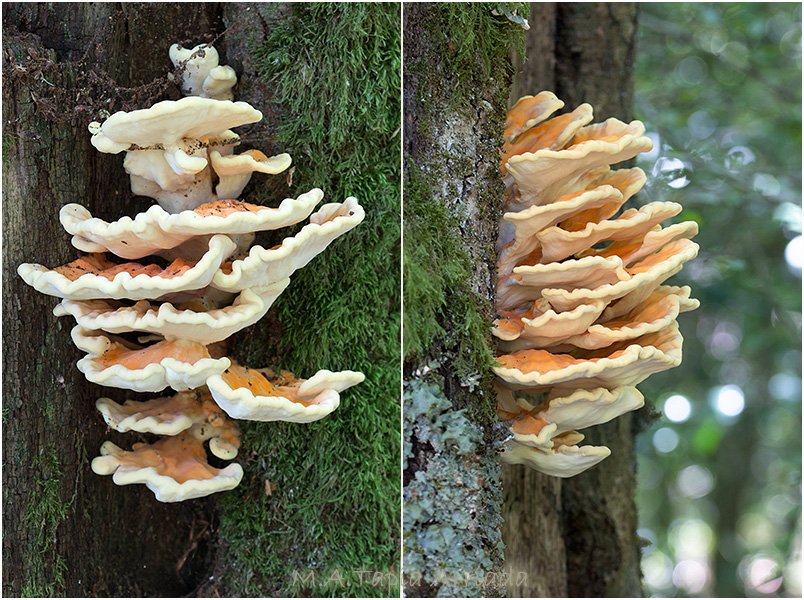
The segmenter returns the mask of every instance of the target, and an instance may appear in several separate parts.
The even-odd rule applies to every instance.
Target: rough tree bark
[[[627,414],[609,423],[584,430],[586,444],[610,446],[612,455],[597,466],[574,478],[563,480],[546,476],[520,466],[503,465],[502,478],[505,493],[503,538],[506,545],[506,567],[529,574],[524,585],[509,585],[508,594],[517,597],[637,597],[642,595],[635,499],[636,463],[633,446],[640,415]],[[519,64],[510,99],[511,105],[519,96],[553,90],[570,111],[585,101],[593,106],[597,123],[613,116],[625,121],[631,120],[637,19],[637,5],[633,3],[531,3],[531,29],[527,36],[527,62]]]
[[[494,271],[497,224],[504,190],[498,172],[499,151],[510,76],[508,49],[518,28],[482,4],[410,4],[404,7],[404,87],[405,328],[415,328],[413,312],[420,310],[414,298],[443,294],[443,304],[433,309],[440,333],[422,341],[423,347],[413,354],[407,346],[404,373],[405,395],[404,547],[405,591],[408,596],[498,596],[504,592],[500,532],[499,445],[503,436],[496,424],[490,360],[491,343],[488,325],[493,317]],[[417,288],[419,276],[425,280],[426,292]],[[466,39],[468,29],[484,40]],[[474,326],[480,333],[466,346]]]
[[[264,93],[254,81],[245,45],[249,34],[259,34],[264,26],[248,3],[119,4],[111,3],[6,3],[3,7],[3,260],[4,326],[3,379],[3,595],[130,596],[177,596],[192,592],[206,576],[212,559],[207,542],[198,535],[214,518],[214,498],[169,505],[159,503],[144,486],[118,487],[91,472],[88,464],[106,438],[128,448],[133,436],[109,433],[93,402],[104,394],[120,402],[127,397],[126,391],[101,387],[87,382],[74,366],[81,354],[70,341],[68,321],[55,319],[51,312],[58,300],[32,291],[16,274],[17,265],[27,261],[55,267],[77,256],[57,218],[61,205],[76,201],[104,220],[134,214],[146,205],[132,199],[120,156],[99,153],[91,146],[86,125],[106,111],[148,107],[153,101],[180,97],[179,89],[164,78],[171,67],[166,51],[173,42],[192,46],[223,34],[215,43],[224,63],[236,68],[241,81],[238,91],[252,98]]]

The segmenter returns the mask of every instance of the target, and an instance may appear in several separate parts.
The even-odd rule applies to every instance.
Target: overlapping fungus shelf
[[[310,406],[312,402],[304,400],[297,393],[298,386],[304,381],[293,378],[292,374],[283,372],[280,378],[275,380],[278,385],[272,382],[259,370],[237,365],[232,365],[220,375],[223,380],[232,390],[247,388],[254,396],[273,397],[281,397],[304,406]]]
[[[166,358],[172,358],[184,363],[193,364],[203,359],[212,358],[206,347],[200,344],[184,340],[177,340],[173,341],[163,341],[142,349],[131,349],[117,342],[112,343],[109,349],[95,361],[106,367],[111,367],[115,365],[121,365],[128,369],[135,370],[143,369],[152,364],[157,363]]]
[[[135,445],[131,452],[123,452],[115,457],[120,466],[126,466],[140,469],[149,467],[154,468],[159,475],[170,477],[180,484],[192,480],[205,480],[212,479],[220,474],[221,470],[211,466],[207,462],[207,455],[202,443],[186,433],[181,435],[164,437],[152,444]]]
[[[112,280],[120,273],[127,272],[133,277],[144,274],[149,277],[172,278],[180,276],[198,264],[194,261],[189,261],[183,258],[177,258],[167,267],[163,268],[154,263],[145,265],[136,262],[116,263],[106,258],[104,254],[98,254],[92,253],[61,266],[54,268],[53,270],[68,279],[74,281],[87,274],[91,274]]]
[[[549,425],[549,422],[543,418],[530,415],[516,415],[512,417],[512,424],[511,428],[513,432],[518,435],[538,435],[545,426]]]

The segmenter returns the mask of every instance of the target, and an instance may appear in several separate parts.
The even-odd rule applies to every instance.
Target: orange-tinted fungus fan
[[[197,207],[193,211],[204,217],[209,216],[225,217],[235,213],[248,212],[254,213],[265,210],[274,211],[278,209],[237,201],[239,200],[217,200],[217,201],[206,203]]]
[[[544,427],[550,423],[543,418],[530,415],[521,415],[523,416],[518,416],[513,419],[511,428],[514,433],[518,435],[538,435]]]
[[[112,280],[120,273],[127,272],[133,277],[144,274],[149,277],[158,277],[166,279],[180,276],[195,266],[196,262],[187,260],[183,258],[177,258],[166,269],[154,264],[143,265],[135,262],[115,263],[107,259],[104,254],[92,253],[54,269],[53,270],[68,279],[74,281],[87,274],[91,274]]]
[[[184,340],[177,340],[173,341],[163,341],[142,349],[131,349],[119,343],[112,343],[110,348],[96,360],[105,367],[110,367],[114,365],[120,365],[132,370],[143,369],[151,364],[157,363],[166,358],[172,358],[184,363],[193,364],[203,359],[211,358],[210,354],[205,346],[197,343]]]
[[[264,161],[268,160],[268,156],[261,151],[256,149],[251,149],[243,152],[242,154],[250,156],[257,161]]]
[[[535,152],[541,149],[549,149],[555,146],[562,147],[580,127],[592,120],[592,109],[587,105],[581,105],[576,111],[558,116],[528,130],[520,135],[511,143],[503,144],[502,155],[503,174],[505,172],[504,165],[510,157],[528,152]]]
[[[124,452],[117,456],[117,461],[122,466],[141,468],[153,467],[159,475],[170,477],[180,484],[190,480],[202,480],[211,479],[219,475],[222,470],[211,466],[207,461],[207,456],[202,442],[187,433],[183,433],[176,436],[170,436],[164,437],[152,444],[134,444],[132,452]]]
[[[505,124],[504,139],[510,141],[527,129],[537,124],[564,106],[564,102],[558,99],[552,92],[545,91],[533,96],[521,97],[514,106],[508,112]]]
[[[259,370],[237,365],[233,365],[222,373],[221,377],[228,386],[234,390],[241,388],[247,388],[254,396],[275,397],[281,397],[309,407],[312,403],[303,399],[297,393],[298,386],[304,381],[295,379],[291,373],[283,372],[281,377],[275,380],[278,385],[273,383]]]
[[[567,354],[553,354],[545,350],[526,349],[498,357],[497,361],[503,368],[512,369],[516,369],[526,374],[533,372],[543,373],[568,367],[576,364],[580,361]]]

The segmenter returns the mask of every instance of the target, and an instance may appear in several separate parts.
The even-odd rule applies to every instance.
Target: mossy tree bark
[[[121,4],[109,3],[6,3],[3,7],[3,218],[4,300],[3,407],[3,591],[5,595],[126,596],[175,596],[190,593],[207,580],[212,560],[211,532],[215,526],[214,497],[175,504],[160,504],[144,486],[116,487],[110,478],[95,476],[88,464],[106,438],[128,449],[137,436],[109,433],[93,402],[104,394],[119,402],[149,397],[88,383],[74,365],[81,355],[70,340],[68,321],[55,319],[51,312],[58,299],[34,292],[16,275],[16,267],[26,261],[55,267],[78,256],[58,221],[59,207],[69,202],[78,202],[103,219],[114,219],[141,211],[148,203],[132,197],[120,156],[99,153],[91,146],[86,124],[107,112],[146,107],[159,100],[181,98],[179,89],[165,77],[172,67],[166,53],[171,44],[195,45],[223,34],[215,43],[224,63],[235,67],[240,77],[239,92],[247,91],[250,98],[265,93],[251,76],[253,71],[245,45],[249,34],[262,31],[263,24],[251,6],[244,3]]]
[[[609,446],[612,455],[595,467],[576,477],[564,480],[547,476],[520,466],[504,466],[502,478],[505,492],[503,539],[506,545],[506,567],[529,575],[521,585],[508,586],[509,595],[519,597],[637,597],[641,595],[640,550],[635,502],[636,468],[634,441],[641,414],[625,414],[609,423],[584,430],[586,444]],[[554,91],[570,110],[585,102],[593,105],[596,123],[613,116],[628,122],[632,117],[633,74],[637,21],[637,6],[633,3],[532,3],[530,21],[532,28],[526,37],[527,58],[512,87],[511,103],[521,96],[545,90]]]
[[[519,30],[514,24],[494,14],[486,4],[408,4],[404,7],[404,221],[405,345],[404,390],[404,553],[405,591],[408,596],[498,596],[504,593],[500,524],[499,451],[503,434],[496,422],[489,325],[493,317],[494,273],[498,219],[504,191],[497,167],[511,70],[508,53]]]

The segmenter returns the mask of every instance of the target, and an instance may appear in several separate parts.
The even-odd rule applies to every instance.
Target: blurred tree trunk
[[[109,433],[93,402],[104,394],[120,402],[127,398],[145,399],[149,396],[89,384],[74,364],[82,356],[69,339],[72,322],[57,319],[50,313],[59,300],[28,288],[15,272],[20,263],[31,262],[53,267],[74,259],[78,254],[57,220],[61,205],[78,202],[103,219],[114,219],[140,211],[148,205],[132,197],[120,155],[101,154],[91,146],[87,123],[117,110],[147,107],[159,100],[180,98],[180,90],[165,77],[172,66],[167,56],[170,44],[196,45],[223,34],[215,43],[224,63],[234,66],[249,97],[261,93],[242,72],[251,68],[245,46],[248,32],[260,32],[263,26],[246,3],[40,3],[4,3],[3,8],[3,257],[4,261],[3,446],[3,593],[8,596],[173,596],[191,593],[207,575],[212,547],[206,542],[214,525],[214,497],[171,505],[159,503],[144,486],[116,487],[109,477],[94,476],[88,465],[106,438],[128,449],[137,435]]]
[[[503,539],[506,545],[506,567],[527,575],[508,587],[510,597],[641,597],[640,549],[635,501],[636,461],[634,453],[635,427],[639,415],[627,414],[611,422],[584,430],[584,444],[609,446],[612,455],[598,465],[571,479],[552,478],[522,466],[503,465],[504,517]],[[613,116],[627,122],[632,119],[633,73],[637,25],[636,3],[532,3],[525,64],[519,62],[509,105],[523,95],[533,95],[545,89],[555,92],[569,111],[585,101],[593,106],[596,123]]]

